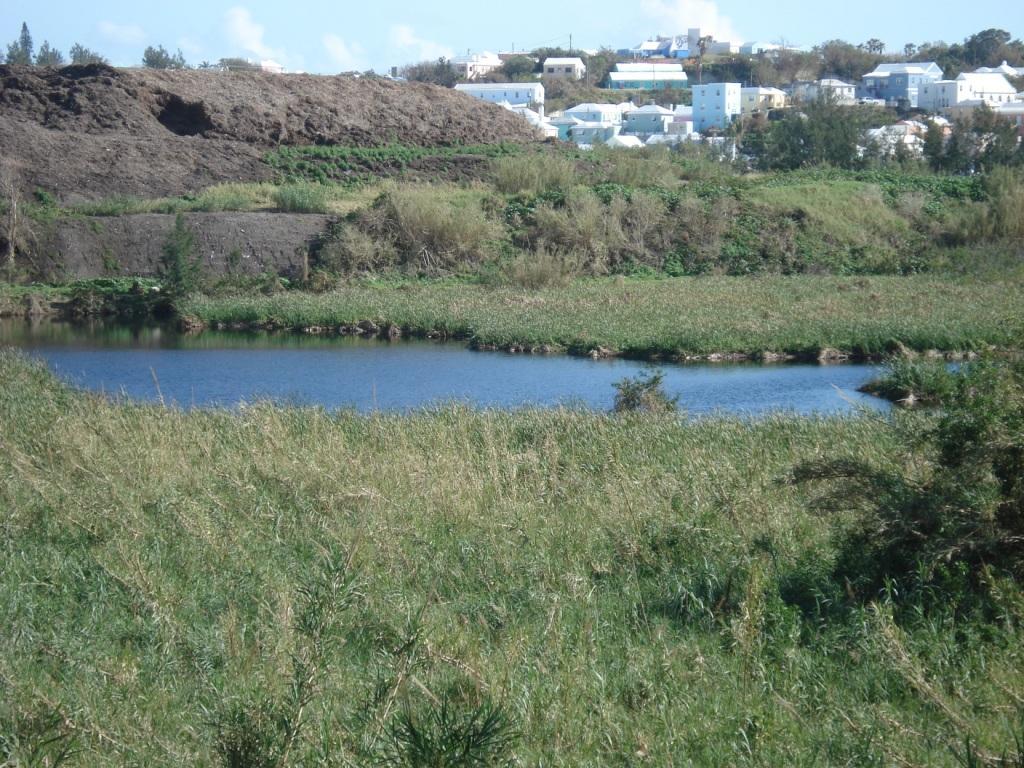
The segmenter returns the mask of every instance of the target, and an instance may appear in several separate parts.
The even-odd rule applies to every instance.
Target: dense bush
[[[853,593],[868,598],[892,580],[907,587],[922,587],[951,574],[961,574],[975,586],[985,565],[1002,569],[1017,578],[1024,576],[1024,363],[986,361],[967,365],[940,388],[948,393],[942,400],[942,413],[931,423],[905,417],[898,424],[904,436],[905,458],[900,465],[878,464],[856,456],[803,464],[794,471],[796,483],[825,482],[828,491],[818,498],[819,509],[852,511],[850,521],[840,529],[835,577]]]

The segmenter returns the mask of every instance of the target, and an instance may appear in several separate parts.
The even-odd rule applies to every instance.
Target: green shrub
[[[917,404],[935,406],[947,399],[953,394],[956,383],[956,377],[942,360],[923,360],[897,356],[889,361],[882,375],[864,385],[860,390],[901,404],[912,405]]]
[[[275,206],[283,212],[294,213],[326,213],[329,208],[329,196],[327,188],[317,183],[296,183],[278,187],[273,190],[272,198]]]
[[[1005,569],[1014,578],[1024,577],[1024,362],[987,362],[969,364],[956,374],[939,419],[924,428],[917,419],[902,423],[905,458],[901,465],[877,464],[857,456],[803,464],[794,471],[795,483],[824,482],[828,490],[815,503],[821,510],[853,512],[852,519],[838,530],[836,578],[852,594],[871,597],[891,579],[908,586],[922,586],[958,573],[976,585],[984,565]]]
[[[163,246],[160,272],[164,282],[164,286],[169,294],[177,296],[188,294],[198,288],[201,272],[201,260],[194,254],[195,246],[194,235],[187,226],[182,215],[178,214],[175,219],[174,227],[168,235]]]
[[[678,396],[669,397],[663,386],[664,374],[661,370],[640,375],[636,378],[626,377],[615,384],[616,393],[612,412],[619,413],[635,412],[666,413],[676,412],[678,405]]]
[[[389,729],[389,741],[381,762],[385,765],[400,768],[498,768],[517,764],[512,751],[520,736],[512,720],[501,705],[486,700],[477,706],[462,710],[446,697],[422,714],[416,713],[407,705],[396,714]]]

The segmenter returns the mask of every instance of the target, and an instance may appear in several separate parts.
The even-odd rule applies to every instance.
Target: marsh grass
[[[438,331],[501,346],[516,344],[551,344],[583,353],[600,346],[630,355],[786,352],[814,357],[828,347],[881,356],[900,344],[915,350],[973,350],[988,345],[1017,348],[1024,337],[1024,292],[1015,280],[985,282],[923,277],[838,278],[801,276],[746,279],[720,277],[649,280],[613,278],[577,281],[563,287],[530,290],[439,281],[392,284],[351,284],[336,292],[317,295],[292,292],[271,297],[246,296],[192,297],[180,303],[179,312],[211,324],[236,322],[285,327],[323,326],[334,327],[367,319],[392,322],[412,332]]]
[[[73,393],[36,363],[7,352],[0,355],[0,617],[1,745],[53,732],[76,744],[69,766],[197,764],[303,765],[420,764],[412,756],[447,754],[445,744],[489,735],[492,761],[558,765],[606,765],[641,760],[648,765],[906,764],[952,766],[966,735],[981,756],[1011,750],[1024,683],[1019,587],[996,578],[1004,610],[997,621],[958,613],[958,605],[937,599],[933,612],[895,611],[883,594],[866,606],[842,606],[843,589],[827,580],[834,553],[827,528],[807,511],[804,491],[782,482],[793,464],[837,451],[881,462],[899,456],[900,440],[886,423],[873,419],[678,420],[569,411],[478,412],[450,407],[407,415],[360,415],[257,405],[235,411],[164,409]],[[326,625],[309,606],[340,606]],[[508,728],[484,726],[498,712]]]

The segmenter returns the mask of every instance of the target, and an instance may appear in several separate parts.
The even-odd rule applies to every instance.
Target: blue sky
[[[532,0],[487,5],[467,0],[448,0],[444,3],[305,0],[291,2],[188,0],[152,3],[111,0],[0,0],[0,42],[15,39],[24,19],[38,46],[44,39],[66,52],[75,41],[100,52],[117,65],[137,65],[147,44],[182,50],[190,64],[230,56],[277,60],[290,70],[329,73],[353,69],[385,71],[392,65],[480,50],[528,49],[544,45],[568,46],[570,33],[575,47],[626,47],[654,34],[684,33],[689,25],[712,31],[718,39],[780,41],[806,46],[837,37],[857,43],[876,36],[896,51],[906,43],[942,40],[954,42],[982,29],[999,26],[1017,37],[1024,35],[1024,4],[1018,0],[982,0],[920,4],[873,0],[840,3],[781,0],[771,4],[753,0],[588,0],[579,4]]]

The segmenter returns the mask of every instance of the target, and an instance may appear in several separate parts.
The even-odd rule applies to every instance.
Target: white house
[[[497,104],[504,102],[514,106],[526,106],[536,105],[542,108],[545,102],[545,89],[541,83],[462,83],[455,86],[456,90],[478,99]]]
[[[654,134],[664,134],[668,132],[668,127],[675,117],[674,111],[652,104],[625,112],[623,119],[623,133],[647,136]]]
[[[586,67],[580,58],[576,57],[553,57],[545,59],[543,66],[543,77],[579,80],[583,78],[586,72]]]
[[[605,143],[620,132],[621,126],[607,123],[591,122],[581,122],[569,128],[569,139],[579,145],[589,146],[595,144]]]
[[[502,104],[503,107],[525,119],[529,124],[540,132],[545,139],[550,138],[559,139],[559,128],[545,119],[542,113],[533,110],[523,106],[514,106],[507,104]]]
[[[942,80],[932,83],[922,84],[919,88],[918,99],[920,107],[926,110],[943,113],[959,107],[975,108],[983,103],[993,107],[1018,101],[1016,91],[1002,73],[961,73],[955,80]]]
[[[584,103],[565,110],[564,115],[588,123],[605,123],[613,125],[622,125],[623,105],[588,103]],[[632,108],[632,104],[627,105]]]
[[[974,72],[970,73],[962,73],[957,77],[957,81],[965,81],[976,98],[993,105],[1012,102],[1016,100],[1017,92],[1003,73],[987,73]]]
[[[792,87],[792,95],[797,101],[809,102],[817,100],[821,95],[833,98],[838,104],[856,104],[856,86],[835,78],[825,78],[817,81],[797,83]]]
[[[883,154],[892,156],[901,151],[905,151],[918,157],[922,152],[927,131],[927,126],[921,122],[908,120],[891,125],[869,130],[867,134],[869,141],[873,142]]]
[[[608,74],[608,87],[612,89],[625,89],[652,90],[669,87],[686,87],[688,80],[687,75],[683,70],[682,65],[677,63],[619,63],[615,65],[615,70]]]
[[[786,107],[786,95],[784,91],[773,87],[746,87],[741,89],[741,113],[747,115],[756,112],[766,112],[772,109]]]
[[[697,131],[703,133],[710,128],[725,129],[741,112],[741,83],[712,83],[693,86],[693,104],[694,126]]]
[[[779,51],[783,49],[782,45],[761,41],[755,41],[741,44],[738,52],[744,55],[753,56],[766,53],[771,53]]]
[[[478,54],[469,54],[453,57],[449,62],[450,66],[461,77],[468,80],[472,80],[476,78],[487,74],[503,65],[502,61],[496,54],[489,52],[485,52]]]

